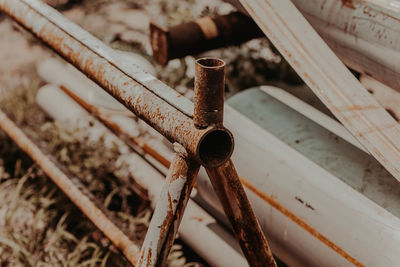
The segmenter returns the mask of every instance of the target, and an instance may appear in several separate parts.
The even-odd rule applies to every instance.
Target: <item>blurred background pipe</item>
[[[166,65],[169,60],[183,57],[189,55],[198,54],[213,49],[234,45],[238,45],[254,38],[263,37],[263,33],[254,22],[241,12],[234,12],[227,15],[208,17],[204,17],[192,22],[180,24],[167,29],[153,22],[150,25],[150,40],[153,51],[153,55],[157,62],[162,65]]]
[[[296,6],[332,49],[347,66],[361,73],[367,74],[396,90],[400,91],[400,35],[400,6],[398,0],[354,0],[350,1],[324,0],[292,0]],[[158,63],[165,65],[169,60],[190,55],[195,55],[210,50],[233,45],[238,45],[255,38],[266,37],[237,0],[224,0],[235,6],[241,12],[234,12],[227,15],[201,18],[195,21],[174,26],[166,29],[153,23],[150,25],[151,35],[150,39],[154,56]]]

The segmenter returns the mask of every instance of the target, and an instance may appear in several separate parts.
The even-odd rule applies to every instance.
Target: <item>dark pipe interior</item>
[[[226,63],[222,60],[217,58],[202,58],[197,60],[197,63],[203,67],[209,68],[220,67],[224,66],[225,64]]]
[[[230,157],[233,151],[234,141],[232,136],[228,130],[222,129],[216,129],[216,130],[209,132],[201,141],[199,145],[198,152],[198,156],[202,165],[206,167],[217,167],[221,165],[227,161]]]

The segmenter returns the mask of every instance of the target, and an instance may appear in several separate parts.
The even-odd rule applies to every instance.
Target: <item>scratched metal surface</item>
[[[98,84],[126,107],[172,142],[177,142],[183,145],[191,155],[197,154],[202,138],[216,130],[229,132],[221,127],[211,127],[199,130],[194,127],[192,118],[176,108],[176,104],[180,105],[181,101],[171,103],[152,92],[159,88],[160,82],[150,75],[145,73],[149,79],[145,86],[121,70],[121,66],[116,67],[117,62],[110,62],[108,50],[102,50],[101,42],[75,24],[62,17],[57,11],[43,5],[36,0],[0,0],[0,9],[24,27],[49,46],[65,59],[71,63]],[[82,38],[82,40],[77,40],[62,28],[77,30],[77,37]],[[55,21],[63,26],[51,23],[50,19],[61,17],[59,21]],[[174,99],[185,98],[177,93],[174,93]],[[155,86],[150,89],[148,88],[154,81]],[[42,16],[39,10],[48,17]],[[89,44],[82,44],[83,40]],[[166,91],[172,91],[171,87]],[[185,106],[183,102],[181,109]],[[28,5],[27,2],[33,6]]]
[[[193,103],[150,74],[142,70],[142,68],[123,59],[110,47],[106,45],[101,41],[75,24],[72,23],[61,14],[46,4],[36,0],[20,0],[28,5],[37,12],[59,27],[64,31],[74,38],[79,40],[84,45],[115,66],[120,70],[138,83],[142,85],[168,103],[189,117],[193,117]]]

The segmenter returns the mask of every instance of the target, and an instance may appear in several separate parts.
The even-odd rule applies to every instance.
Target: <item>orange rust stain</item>
[[[342,0],[342,5],[352,9],[355,9],[355,6],[352,0]]]
[[[254,193],[259,197],[265,201],[278,211],[287,217],[299,226],[333,250],[337,253],[355,266],[364,267],[364,265],[357,260],[351,256],[345,251],[311,226],[306,222],[281,204],[270,196],[259,190],[247,180],[241,177],[240,178],[242,184]]]
[[[345,108],[350,111],[361,110],[365,110],[376,109],[381,108],[375,105],[353,105]]]
[[[147,260],[147,264],[148,266],[152,266],[152,257],[151,259],[152,255],[152,252],[151,248],[148,252]]]
[[[170,167],[171,163],[169,160],[155,150],[147,144],[145,142],[141,148],[147,153],[158,161],[164,166],[168,168]],[[138,143],[137,140],[136,143]]]
[[[115,123],[106,119],[101,114],[97,107],[88,103],[64,86],[62,84],[60,87],[64,92],[78,103],[85,109],[89,112],[93,114],[99,119],[107,126],[119,134],[123,134],[122,129]],[[130,138],[131,141],[142,149],[148,154],[154,158],[164,166],[167,168],[169,168],[171,164],[169,160],[159,153],[153,148],[146,143],[142,142],[139,138]]]
[[[203,221],[203,218],[197,216],[193,216],[192,218],[191,216],[191,219],[201,222]]]

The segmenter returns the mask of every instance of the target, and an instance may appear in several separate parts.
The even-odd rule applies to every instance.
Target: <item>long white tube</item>
[[[367,73],[378,80],[397,90],[400,90],[400,3],[398,0],[353,0],[349,1],[325,0],[292,0],[296,6],[346,65],[362,73]]]
[[[346,65],[362,73],[366,73],[383,83],[399,91],[400,91],[400,4],[399,0],[325,0],[291,0],[310,23]],[[231,3],[242,12],[247,13],[238,0],[224,0]]]
[[[275,135],[259,126],[231,107],[236,105],[232,102],[226,107],[225,125],[234,133],[236,144],[233,159],[240,175],[252,185],[246,189],[262,227],[269,237],[272,249],[277,255],[291,266],[352,266],[358,263],[367,266],[400,266],[400,249],[397,245],[400,241],[400,221],[399,217],[400,203],[400,188],[397,182],[377,163],[363,152],[343,141],[337,136],[326,133],[333,140],[333,144],[344,149],[343,152],[354,156],[347,162],[336,159],[341,155],[326,156],[332,154],[313,139],[308,128],[310,124],[292,117],[290,112],[285,120],[292,120],[299,129],[291,134],[300,140],[298,145],[294,140],[290,145]],[[222,210],[208,180],[199,175],[198,190],[208,204],[221,212]],[[267,107],[272,104],[258,97],[262,95],[258,94],[249,99],[245,109],[250,110],[254,104],[260,110],[265,107],[266,112],[274,112]],[[250,117],[255,120],[258,115],[261,120],[266,118],[261,114],[251,113]],[[313,152],[314,159],[308,158],[304,151]],[[340,177],[343,173],[347,174],[348,180]],[[316,162],[315,157],[323,160]],[[259,101],[259,105],[252,103]]]

